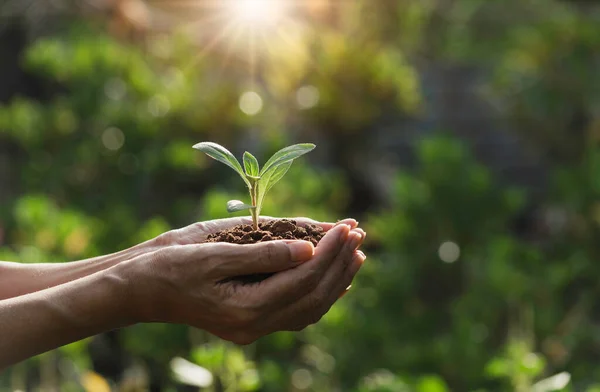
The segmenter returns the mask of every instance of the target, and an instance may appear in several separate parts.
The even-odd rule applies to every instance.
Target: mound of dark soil
[[[312,242],[315,247],[325,234],[321,227],[313,225],[309,225],[305,227],[299,226],[295,220],[279,219],[260,223],[258,231],[254,231],[252,225],[241,225],[209,235],[206,241],[210,243],[219,242],[225,242],[239,244],[251,244],[268,241],[279,240],[302,240]]]
[[[315,247],[325,234],[321,227],[310,224],[304,227],[298,225],[295,220],[279,219],[260,223],[258,231],[254,231],[252,225],[241,225],[209,235],[205,242],[211,243],[220,242],[225,242],[237,244],[251,244],[268,241],[279,240],[302,240],[312,242]],[[257,274],[255,275],[243,276],[231,278],[225,281],[236,281],[242,284],[250,284],[262,281],[273,274]]]

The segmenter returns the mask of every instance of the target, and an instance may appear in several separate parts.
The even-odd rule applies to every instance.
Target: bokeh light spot
[[[317,360],[316,364],[316,368],[321,372],[329,374],[333,372],[335,368],[336,363],[335,358],[331,355],[325,353]]]
[[[460,247],[456,243],[448,241],[443,243],[439,248],[438,253],[440,258],[443,262],[450,263],[454,263],[459,259],[460,255]]]
[[[248,115],[253,116],[257,114],[262,110],[263,106],[263,101],[260,95],[253,91],[249,91],[242,94],[239,100],[239,106],[241,111]]]
[[[123,133],[119,128],[112,127],[105,130],[102,135],[102,142],[106,149],[113,151],[117,151],[123,146],[125,141],[125,137]]]
[[[149,100],[148,105],[148,110],[152,116],[157,117],[163,117],[169,112],[170,108],[170,104],[168,99],[162,96],[154,96]]]
[[[292,383],[295,388],[303,390],[310,388],[313,383],[313,378],[311,373],[306,369],[299,369],[294,371],[291,378]]]
[[[104,87],[104,91],[107,97],[112,100],[118,101],[124,98],[126,91],[126,85],[124,81],[118,78],[112,78],[106,82]]]
[[[320,97],[319,90],[314,86],[304,86],[298,89],[296,96],[297,101],[298,105],[301,109],[309,109],[314,107],[318,104]]]

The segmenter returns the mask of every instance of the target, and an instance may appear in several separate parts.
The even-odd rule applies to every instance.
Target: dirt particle
[[[295,222],[288,220],[279,220],[274,222],[271,226],[271,230],[270,231],[275,234],[285,233],[294,231],[297,227],[296,222]]]

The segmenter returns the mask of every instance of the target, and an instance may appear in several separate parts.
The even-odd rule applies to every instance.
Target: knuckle
[[[260,254],[260,258],[264,260],[273,260],[277,259],[278,255],[279,246],[276,244],[272,242],[266,242],[261,248]]]
[[[158,246],[166,246],[175,245],[176,243],[176,233],[172,230],[161,234],[157,237],[156,237],[155,241]]]
[[[203,232],[208,230],[208,224],[205,222],[195,222],[188,226],[189,229],[200,232]]]
[[[267,257],[263,252],[263,248],[244,248],[252,245],[244,245],[229,243],[220,243],[216,244],[212,244],[210,254],[216,269],[220,274],[228,276],[235,276],[248,274],[252,273],[248,270],[259,270],[266,267],[269,263]]]

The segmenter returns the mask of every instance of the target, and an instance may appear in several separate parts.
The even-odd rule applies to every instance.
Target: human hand
[[[201,222],[197,222],[182,228],[169,231],[164,233],[149,242],[156,248],[161,247],[168,246],[197,244],[205,241],[210,234],[214,234],[222,230],[225,230],[241,224],[252,224],[252,217],[236,217],[234,218],[220,219]],[[296,221],[301,226],[305,226],[309,224],[320,226],[324,231],[328,231],[336,225],[343,224],[349,225],[354,230],[358,225],[357,221],[353,219],[346,219],[336,223],[329,223],[319,222],[309,218],[301,217],[295,218],[288,218]],[[280,218],[276,218],[265,216],[261,216],[259,221],[263,222]]]
[[[272,241],[249,245],[241,245],[222,243],[199,244],[190,242],[201,238],[208,231],[218,230],[240,223],[227,219],[226,226],[199,224],[174,234],[184,245],[166,246],[150,254],[141,256],[128,263],[132,285],[132,310],[137,322],[161,322],[185,324],[203,329],[224,339],[240,344],[248,344],[265,335],[282,330],[300,330],[318,321],[345,291],[365,260],[365,255],[358,250],[365,236],[365,232],[343,221],[337,224],[322,224],[327,233],[315,249],[311,243],[302,241]],[[232,278],[246,275],[275,273],[263,281],[245,285]]]

